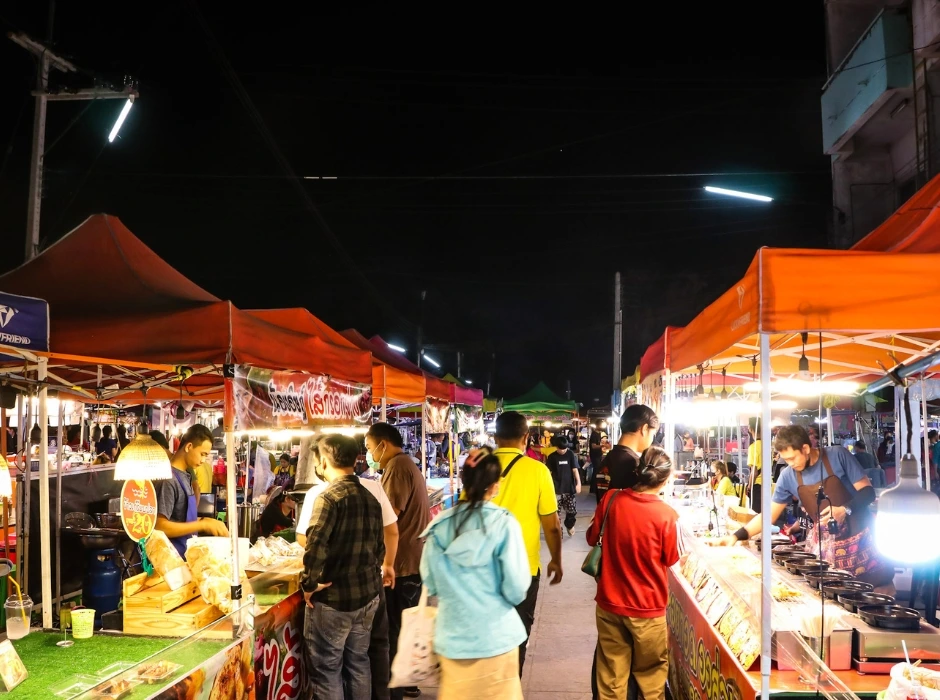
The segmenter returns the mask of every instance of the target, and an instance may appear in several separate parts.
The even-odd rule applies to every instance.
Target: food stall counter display
[[[27,670],[12,644],[8,639],[0,643],[0,691],[5,692],[11,691],[23,682],[28,676]]]

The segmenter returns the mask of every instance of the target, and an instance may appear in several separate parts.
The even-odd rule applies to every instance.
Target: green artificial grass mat
[[[174,638],[160,638],[97,634],[90,639],[76,640],[72,647],[60,648],[55,643],[63,639],[63,634],[32,631],[28,636],[12,642],[29,674],[27,679],[4,697],[11,698],[55,698],[49,686],[79,674],[97,676],[99,671],[116,662],[138,663],[178,641]],[[182,678],[186,672],[196,667],[232,643],[232,641],[210,640],[195,640],[158,657],[183,665],[180,671],[163,684],[137,686],[127,700],[149,697],[160,689]]]

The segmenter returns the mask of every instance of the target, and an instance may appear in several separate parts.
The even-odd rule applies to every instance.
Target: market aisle
[[[588,550],[584,535],[597,503],[593,494],[581,494],[578,498],[578,519],[575,535],[572,539],[565,532],[563,543],[563,564],[565,575],[561,584],[550,587],[544,577],[540,588],[536,619],[529,643],[526,664],[523,675],[523,689],[526,700],[591,700],[590,674],[596,639],[594,616],[594,598],[596,587],[594,580],[580,571],[580,566]],[[436,687],[422,687],[422,699],[436,700]],[[542,558],[543,565],[550,559],[543,539]]]

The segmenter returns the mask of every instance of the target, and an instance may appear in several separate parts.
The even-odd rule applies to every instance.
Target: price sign
[[[129,480],[124,483],[121,494],[121,516],[123,525],[126,532],[133,541],[138,542],[148,537],[154,531],[157,515],[157,497],[154,485],[148,480],[141,481]]]

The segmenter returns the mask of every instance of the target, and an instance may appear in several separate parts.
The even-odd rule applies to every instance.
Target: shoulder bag
[[[620,489],[616,489],[613,493],[605,510],[601,525],[597,543],[592,547],[581,566],[581,570],[585,573],[599,580],[601,572],[602,552],[602,544],[606,526],[607,519],[612,503],[620,493]]]

